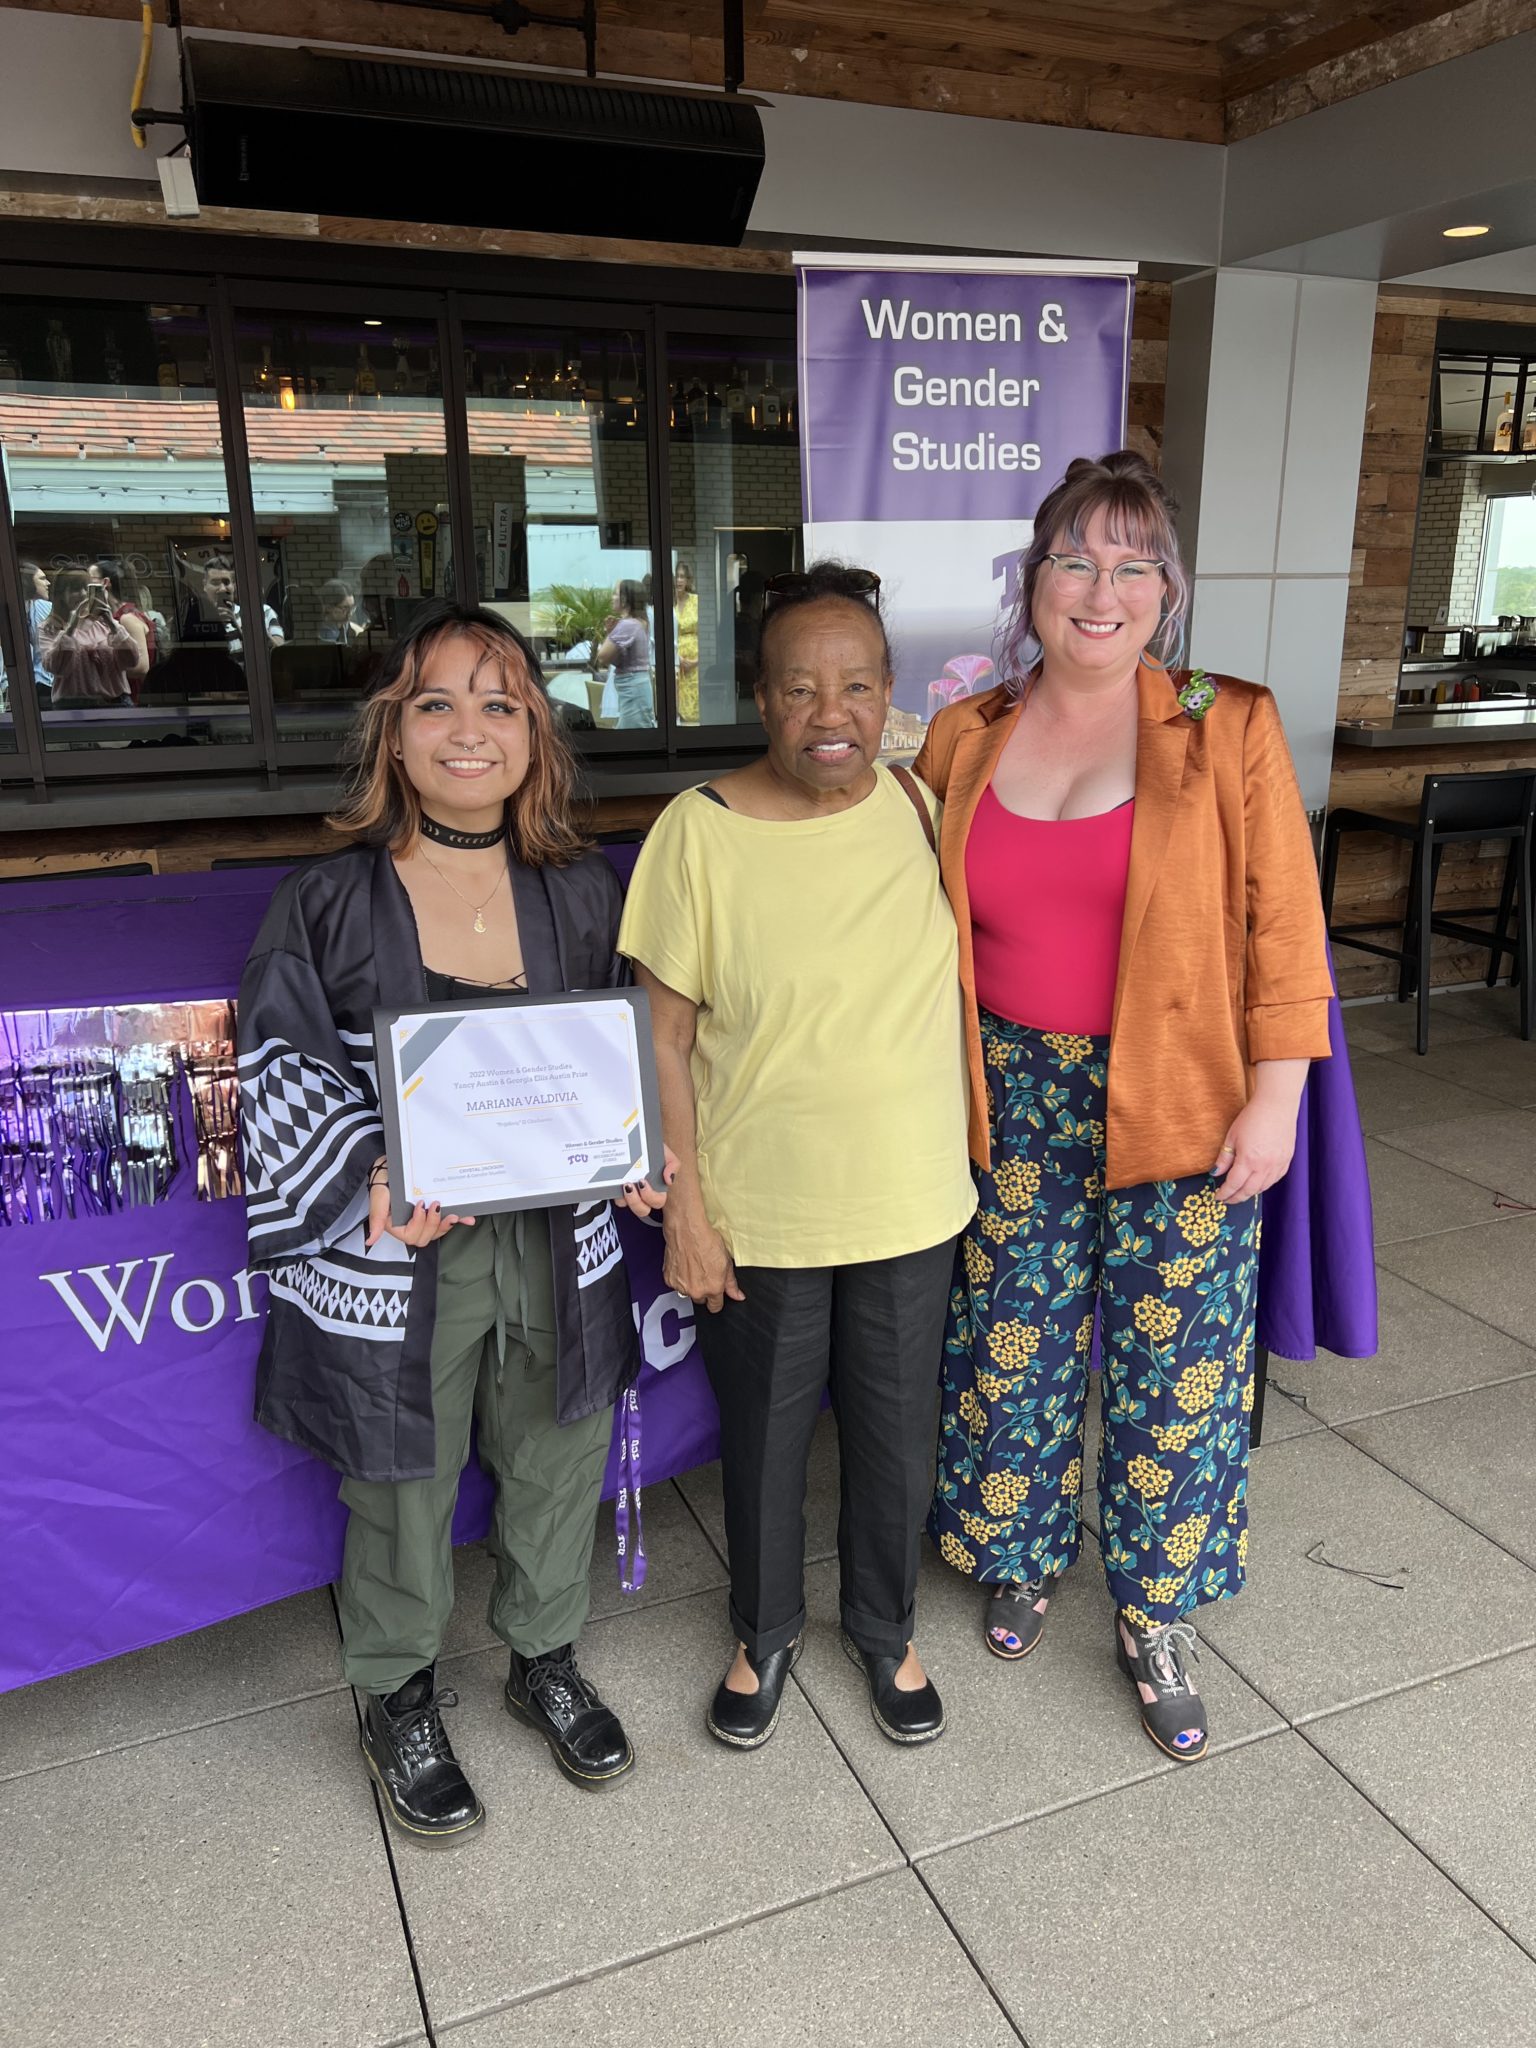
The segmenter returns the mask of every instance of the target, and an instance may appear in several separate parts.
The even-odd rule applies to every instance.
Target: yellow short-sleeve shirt
[[[740,1266],[811,1267],[879,1260],[930,1247],[960,1231],[976,1206],[965,1141],[967,1100],[955,925],[934,858],[907,795],[881,767],[871,795],[848,810],[808,821],[772,822],[746,817],[692,790],[675,800],[646,837],[628,892],[618,948],[699,1007],[693,1066],[700,1173],[707,1212]]]

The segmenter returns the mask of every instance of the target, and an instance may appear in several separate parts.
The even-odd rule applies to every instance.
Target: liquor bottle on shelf
[[[377,377],[370,363],[367,344],[359,344],[357,365],[354,380],[354,394],[360,398],[375,399],[378,393]]]
[[[215,378],[211,344],[205,350],[199,374],[201,387],[210,391],[214,390]]]
[[[396,336],[393,340],[393,346],[396,351],[393,376],[392,390],[397,395],[409,392],[411,385],[411,372],[404,337]]]
[[[708,394],[696,373],[688,386],[685,402],[688,420],[695,431],[707,426],[709,417]]]
[[[262,394],[270,396],[276,392],[276,375],[273,365],[271,345],[263,343],[261,349],[261,362],[255,373],[255,389]]]
[[[465,345],[463,360],[463,373],[466,395],[475,396],[490,395],[481,391],[477,353],[472,345]]]
[[[72,381],[72,346],[61,319],[51,319],[48,324],[46,347],[52,381],[59,383],[68,383]]]
[[[739,364],[733,364],[729,381],[724,394],[724,404],[727,423],[735,422],[746,423],[747,407],[747,393]]]
[[[1505,392],[1503,399],[1503,407],[1496,421],[1494,439],[1494,453],[1508,453],[1512,451],[1515,420],[1512,392]]]
[[[1526,417],[1522,425],[1520,447],[1522,452],[1536,452],[1536,396],[1532,396]]]
[[[717,431],[724,422],[724,406],[721,394],[711,375],[707,389],[707,417],[709,426]]]
[[[173,391],[179,389],[181,381],[178,364],[168,341],[162,339],[158,346],[157,382],[160,388]]]
[[[431,347],[428,351],[427,363],[424,370],[415,381],[415,387],[418,392],[429,395],[439,395],[442,390],[442,382],[439,356],[436,347]]]
[[[103,353],[105,380],[109,385],[120,386],[126,384],[126,371],[113,327],[109,325],[104,329],[103,344]]]
[[[773,366],[771,362],[765,366],[765,380],[759,395],[760,427],[767,432],[777,432],[781,429],[783,413],[781,396],[773,380]]]

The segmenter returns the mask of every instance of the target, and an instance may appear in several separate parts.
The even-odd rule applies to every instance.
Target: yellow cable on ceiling
[[[147,83],[152,51],[154,21],[151,0],[145,0],[141,10],[142,28],[139,60],[134,82],[130,113],[135,116],[141,107]],[[131,122],[134,146],[141,150],[146,147],[146,131],[135,122]]]

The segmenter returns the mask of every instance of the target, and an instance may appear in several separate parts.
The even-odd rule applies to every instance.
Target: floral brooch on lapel
[[[1198,722],[1205,718],[1217,697],[1217,687],[1202,668],[1191,671],[1187,681],[1177,694],[1177,702],[1190,719]]]

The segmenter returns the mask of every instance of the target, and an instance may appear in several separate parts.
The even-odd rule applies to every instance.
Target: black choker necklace
[[[445,826],[423,812],[420,819],[420,829],[422,836],[440,845],[459,850],[486,850],[503,843],[507,837],[504,824],[485,832],[469,833]]]

